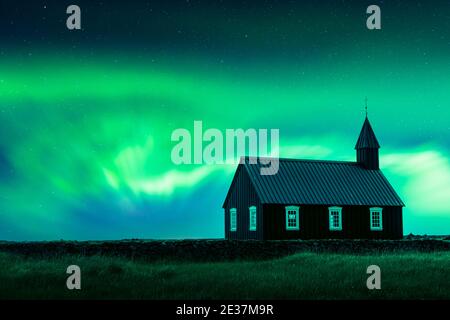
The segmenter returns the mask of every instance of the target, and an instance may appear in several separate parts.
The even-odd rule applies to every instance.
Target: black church
[[[404,204],[379,168],[379,144],[367,116],[356,144],[356,162],[285,159],[280,158],[278,172],[273,175],[260,175],[260,169],[262,164],[247,157],[241,159],[223,205],[225,212],[225,238],[230,239],[253,239],[264,240],[287,239],[337,239],[341,238],[364,239],[399,239],[403,237],[402,210]]]

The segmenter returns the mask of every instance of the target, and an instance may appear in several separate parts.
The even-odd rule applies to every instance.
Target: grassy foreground
[[[210,263],[133,261],[121,258],[102,256],[65,256],[58,258],[40,259],[0,253],[0,299],[7,299],[450,299],[450,252],[436,252],[434,253],[393,253],[378,255],[324,254],[302,253],[270,261],[243,261]],[[81,267],[81,290],[68,291],[65,285],[67,277],[66,269],[71,263]],[[367,290],[366,285],[367,276],[366,268],[373,263],[381,267],[381,290]]]

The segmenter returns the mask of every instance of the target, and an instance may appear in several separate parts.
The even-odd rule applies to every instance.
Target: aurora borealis
[[[380,166],[407,206],[404,211],[404,233],[450,234],[450,5],[444,1],[324,1],[317,4],[300,1],[205,1],[77,2],[82,12],[82,31],[70,31],[65,28],[65,8],[71,3],[63,1],[1,1],[0,13],[0,239],[11,240],[158,238],[214,238],[223,236],[223,212],[221,207],[236,165],[174,165],[171,161],[171,132],[178,128],[192,129],[194,120],[200,120],[208,128],[280,128],[280,156],[287,157],[340,160],[355,160],[354,146],[364,119],[364,97],[368,97],[369,117],[380,144]],[[365,27],[365,7],[377,3],[382,10],[382,30],[369,31]]]

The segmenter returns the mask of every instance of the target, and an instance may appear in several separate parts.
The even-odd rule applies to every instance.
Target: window
[[[370,208],[370,229],[374,231],[379,231],[383,230],[382,221],[382,208],[374,207],[375,208]]]
[[[297,206],[288,206],[284,209],[286,209],[286,230],[298,230],[300,229],[299,222],[299,207]]]
[[[331,231],[341,231],[342,229],[342,208],[340,207],[329,207],[329,227]]]
[[[256,207],[255,206],[251,206],[250,208],[249,206],[249,230],[252,231],[256,231],[257,219],[256,211]]]
[[[231,208],[230,211],[230,231],[236,231],[237,227],[237,215],[236,208]]]

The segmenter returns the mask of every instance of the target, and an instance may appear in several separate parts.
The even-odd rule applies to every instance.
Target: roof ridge
[[[282,157],[278,158],[274,157],[268,157],[248,156],[242,156],[241,159],[255,159],[253,158],[260,159],[278,159],[279,161],[283,161],[304,162],[308,162],[323,163],[327,162],[328,163],[336,163],[353,164],[357,165],[358,163],[355,161],[335,160],[330,160],[310,159],[306,159],[286,158]]]

